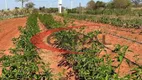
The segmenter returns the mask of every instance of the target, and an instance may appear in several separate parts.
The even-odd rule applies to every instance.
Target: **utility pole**
[[[58,0],[58,9],[59,13],[62,13],[62,0]]]
[[[7,10],[7,0],[5,0],[5,10]]]

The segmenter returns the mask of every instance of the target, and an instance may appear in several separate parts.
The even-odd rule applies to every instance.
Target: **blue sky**
[[[34,2],[35,6],[36,8],[37,6],[37,8],[41,6],[50,7],[57,7],[57,1],[59,0],[31,0],[28,2]],[[21,3],[20,2],[16,2],[16,0],[7,0],[7,2],[8,8],[12,9],[16,7],[21,7]],[[86,6],[86,3],[91,0],[73,0],[73,7],[77,7],[79,4],[80,3],[83,5],[81,6]],[[63,0],[63,6],[66,7],[70,8],[70,0]],[[5,0],[0,0],[0,10],[3,9],[5,9],[5,5],[3,4],[5,4]],[[108,2],[111,0],[101,0],[100,1]],[[98,0],[93,0],[96,1]]]

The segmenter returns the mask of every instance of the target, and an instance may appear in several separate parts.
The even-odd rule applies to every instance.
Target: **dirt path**
[[[13,47],[13,45],[12,38],[17,37],[18,37],[20,33],[19,32],[18,28],[20,27],[18,26],[25,26],[26,20],[26,18],[16,18],[14,19],[10,19],[2,21],[0,21],[0,51],[1,51],[5,50],[5,54],[8,54],[9,52],[9,48]]]
[[[18,29],[20,25],[21,26],[25,26],[26,22],[26,18],[13,18],[15,19],[11,19],[0,21],[0,53],[3,53],[4,51],[4,54],[0,54],[0,58],[1,57],[4,55],[10,55],[9,50],[9,48],[14,47],[12,40],[12,38],[18,37],[20,33]],[[2,72],[2,69],[0,66],[0,76]]]
[[[97,23],[85,21],[77,20],[75,20],[74,24],[78,25],[82,24],[81,25],[83,24],[86,25],[90,24],[88,25],[96,25],[97,24],[101,26],[98,27],[94,27],[96,28],[89,27],[90,31],[92,29],[98,29],[104,32],[108,32],[114,34],[116,34],[120,36],[124,36],[124,37],[136,40],[140,42],[142,42],[142,29],[127,28],[118,27],[107,24]]]

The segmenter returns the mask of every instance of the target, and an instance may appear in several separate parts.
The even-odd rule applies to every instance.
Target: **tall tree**
[[[97,9],[98,8],[105,7],[106,4],[105,3],[101,1],[97,1],[95,5]]]
[[[115,8],[127,8],[131,6],[131,0],[113,0],[113,4]]]
[[[94,0],[90,0],[87,4],[87,8],[91,10],[95,9],[95,4]]]
[[[23,7],[24,3],[30,1],[28,0],[16,0],[17,2],[21,2],[22,4],[22,9]]]
[[[33,2],[29,2],[25,5],[27,9],[28,8],[34,8],[34,4],[35,5]]]
[[[142,1],[142,0],[132,0],[132,1],[135,5],[139,5]]]

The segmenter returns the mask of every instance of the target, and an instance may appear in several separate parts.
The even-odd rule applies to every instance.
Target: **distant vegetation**
[[[89,21],[98,22],[109,24],[116,26],[128,28],[140,28],[142,25],[142,9],[141,7],[142,3],[141,5],[142,0],[132,0],[134,1],[128,0],[112,0],[111,2],[107,3],[101,1],[97,1],[95,2],[94,0],[90,0],[87,4],[87,7],[85,8],[81,7],[83,8],[77,8],[71,9],[73,10],[67,9],[67,10],[69,14],[68,16],[67,14],[68,17],[77,19],[81,20],[85,20]],[[82,10],[77,10],[80,9]]]
[[[1,10],[0,13],[0,19],[7,17],[6,19],[12,16],[17,16],[21,15],[28,16],[27,22],[25,28],[20,28],[21,35],[17,38],[12,39],[15,45],[16,45],[15,48],[11,49],[11,53],[13,53],[13,56],[3,56],[0,60],[2,64],[2,75],[0,78],[0,80],[12,80],[10,79],[17,80],[52,80],[53,75],[51,70],[48,66],[50,65],[44,63],[36,50],[38,49],[30,42],[31,37],[35,35],[40,32],[40,30],[38,24],[38,18],[40,21],[48,30],[57,28],[66,27],[66,24],[70,23],[68,24],[74,25],[72,19],[76,19],[81,20],[90,21],[94,22],[99,23],[109,24],[117,27],[130,28],[140,29],[142,26],[142,9],[137,8],[141,8],[141,4],[142,0],[112,0],[111,2],[107,3],[101,1],[97,1],[91,0],[87,3],[87,7],[82,7],[82,6],[72,9],[66,9],[67,13],[62,14],[58,14],[63,18],[63,22],[59,22],[55,20],[53,15],[49,13],[57,13],[58,9],[59,8],[47,8],[43,6],[38,9],[33,6],[36,5],[32,2],[29,2],[23,6],[25,2],[29,1],[27,0],[17,0],[17,1],[22,3],[22,8],[16,7],[12,10],[6,10],[8,11]],[[137,67],[129,74],[119,78],[119,74],[115,72],[116,69],[120,69],[120,65],[121,65],[123,60],[127,60],[125,57],[126,52],[131,51],[128,46],[124,45],[123,46],[118,44],[118,45],[113,46],[116,47],[111,51],[118,55],[118,56],[114,58],[119,62],[118,65],[114,66],[111,65],[113,62],[112,58],[107,54],[100,58],[99,55],[104,49],[105,45],[98,41],[95,37],[102,33],[102,32],[98,30],[86,33],[84,33],[84,31],[85,27],[82,28],[77,30],[70,30],[55,32],[53,35],[56,41],[52,45],[58,48],[77,52],[81,52],[85,54],[66,54],[61,57],[65,58],[66,62],[70,65],[75,73],[76,77],[80,80],[142,80],[142,67],[138,65],[136,65]],[[128,65],[132,62],[129,60],[127,61]],[[84,46],[86,45],[90,45],[88,47]],[[65,9],[64,6],[63,9]],[[35,13],[33,14],[30,13]]]

